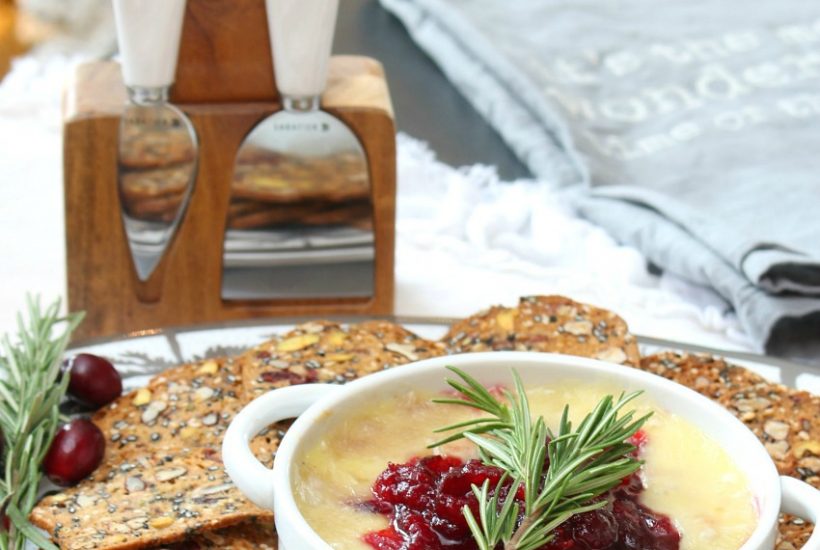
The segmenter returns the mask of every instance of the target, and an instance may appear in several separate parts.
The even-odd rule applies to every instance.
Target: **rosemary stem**
[[[72,330],[79,324],[83,314],[59,315],[59,301],[44,309],[40,307],[39,301],[28,297],[28,323],[18,314],[19,331],[14,342],[8,335],[0,339],[0,426],[5,442],[2,460],[4,467],[0,484],[0,505],[9,523],[9,528],[0,534],[0,550],[23,550],[28,535],[34,536],[31,525],[26,519],[35,501],[41,475],[39,466],[56,430],[59,420],[57,412],[59,402],[65,393],[67,378],[62,382],[58,381],[61,359]],[[44,548],[57,549],[44,539],[37,544]]]
[[[504,546],[504,550],[517,550],[522,538],[533,524],[539,517],[541,513],[541,509],[534,511],[529,515],[524,518],[522,522],[516,530],[511,538]]]
[[[448,384],[459,393],[461,398],[436,401],[488,411],[495,418],[458,423],[439,430],[457,429],[457,433],[433,445],[465,438],[477,445],[482,463],[502,469],[504,476],[496,485],[491,498],[486,485],[480,490],[474,486],[479,512],[477,520],[467,507],[463,511],[478,546],[483,549],[492,549],[502,542],[504,550],[540,547],[552,540],[554,530],[574,515],[600,508],[605,502],[594,500],[610,489],[616,481],[634,473],[642,464],[630,454],[635,448],[626,441],[639,430],[649,415],[633,420],[633,411],[618,417],[619,410],[641,392],[623,395],[616,401],[611,395],[604,397],[574,431],[569,420],[569,408],[565,407],[556,434],[547,428],[542,416],[533,421],[524,385],[518,373],[513,369],[514,391],[505,391],[503,403],[469,374],[454,367],[447,367],[462,380],[447,380]],[[499,496],[508,478],[515,483],[516,490],[506,492],[505,501],[500,501]],[[525,488],[522,505],[512,505],[518,487]],[[518,523],[518,515],[523,508],[524,518]]]

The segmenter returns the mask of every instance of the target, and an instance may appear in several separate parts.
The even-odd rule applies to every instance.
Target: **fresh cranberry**
[[[637,498],[644,489],[643,481],[642,481],[638,472],[636,472],[621,480],[621,484],[614,489],[617,498],[633,499]]]
[[[636,456],[642,452],[643,452],[648,440],[648,437],[645,431],[640,429],[626,441],[636,447],[636,453],[634,453]]]
[[[680,536],[668,517],[656,514],[634,500],[620,499],[613,501],[612,508],[613,514],[619,525],[621,548],[625,550],[644,550],[650,548],[654,550],[679,550]]]
[[[441,543],[439,538],[432,529],[421,513],[400,505],[394,513],[393,525],[396,531],[403,535],[405,543],[403,550],[430,550],[439,547]]]
[[[423,510],[434,496],[435,488],[435,482],[433,474],[421,464],[395,464],[391,463],[386,470],[379,475],[373,488],[374,495],[378,500],[395,505],[403,505],[416,510]]]
[[[433,530],[443,539],[450,541],[461,541],[469,538],[470,533],[468,525],[459,507],[453,501],[454,497],[446,496],[437,500],[434,509],[429,511],[425,511],[424,516]],[[472,512],[477,518],[477,506],[474,497],[469,504]]]
[[[629,437],[629,442],[638,447],[643,447],[648,440],[648,436],[644,429],[639,429],[630,439]]]
[[[391,526],[380,531],[369,533],[364,536],[364,541],[372,546],[381,550],[432,550],[441,548],[441,543],[439,538],[432,529],[421,513],[403,506],[398,506],[395,510]]]
[[[91,354],[79,354],[69,361],[70,376],[68,393],[80,401],[96,407],[100,407],[109,403],[121,395],[122,391],[122,381],[119,373],[107,359]]]
[[[363,536],[363,541],[375,549],[384,550],[403,550],[407,547],[403,546],[405,542],[403,535],[399,533],[391,526],[381,530],[368,533]]]
[[[480,487],[485,481],[489,482],[491,494],[498,489],[500,502],[510,498],[511,481],[497,487],[503,472],[474,459],[465,463],[454,457],[433,456],[413,459],[404,464],[391,464],[377,479],[373,487],[374,499],[357,504],[358,509],[390,516],[389,528],[365,534],[362,540],[373,548],[379,550],[477,550],[463,513],[464,506],[468,506],[477,518],[477,500],[472,490],[473,485]],[[608,493],[598,497],[607,503],[602,508],[572,517],[554,531],[552,540],[538,550],[678,550],[680,537],[669,518],[655,513],[637,502],[644,487],[640,477],[636,472]],[[525,491],[520,487],[513,497],[523,505]]]
[[[472,494],[472,486],[474,485],[480,488],[485,481],[489,480],[489,485],[490,489],[494,489],[502,477],[503,473],[499,468],[486,465],[477,460],[469,460],[462,468],[458,469],[452,468],[443,475],[439,484],[439,490],[446,494],[457,496],[464,496],[468,494]]]
[[[568,527],[571,531],[571,535],[574,540],[584,545],[585,550],[605,550],[611,548],[618,540],[618,526],[610,512],[604,509],[600,509],[574,516],[568,521]]]
[[[103,434],[95,424],[85,419],[75,419],[57,431],[43,462],[43,469],[50,480],[54,483],[61,486],[68,486],[76,484],[94,471],[100,463],[103,457],[105,448],[105,440]]]
[[[578,544],[571,538],[571,532],[565,526],[557,527],[553,534],[553,539],[539,550],[580,550]]]
[[[463,507],[468,506],[475,517],[478,517],[478,502],[471,486],[481,487],[485,481],[489,481],[490,495],[494,492],[502,475],[502,471],[498,468],[486,465],[476,460],[472,460],[458,467],[452,466],[449,470],[442,472],[437,484],[437,493],[433,506],[433,525],[437,532],[449,539],[459,540],[469,536],[469,527],[464,516]],[[501,491],[508,491],[511,484],[507,483]]]
[[[477,500],[474,495],[460,497],[444,494],[437,496],[434,502],[431,517],[431,521],[435,529],[448,539],[462,539],[469,534],[469,527],[463,512],[463,507],[468,505],[476,518],[478,511]]]
[[[447,473],[451,468],[458,468],[463,465],[463,461],[457,457],[437,455],[427,456],[417,461],[430,471],[439,474]]]

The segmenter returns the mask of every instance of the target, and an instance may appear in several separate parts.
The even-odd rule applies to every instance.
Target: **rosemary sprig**
[[[27,539],[40,548],[58,550],[26,518],[36,502],[41,476],[40,466],[60,423],[59,404],[65,394],[69,376],[59,377],[62,356],[72,331],[82,319],[82,314],[59,315],[60,304],[59,300],[42,311],[38,300],[27,296],[28,326],[20,313],[17,318],[19,328],[16,342],[12,342],[7,334],[2,339],[2,356],[0,360],[0,427],[3,439],[2,474],[0,481],[0,508],[10,521],[9,529],[0,528],[0,550],[22,550]]]
[[[616,486],[620,481],[640,468],[641,462],[630,456],[635,447],[625,441],[637,432],[652,413],[634,420],[634,410],[619,416],[619,411],[641,393],[621,394],[617,401],[611,396],[604,397],[574,431],[568,416],[568,407],[564,408],[557,434],[552,433],[540,416],[533,422],[523,384],[517,372],[513,371],[515,393],[504,390],[507,405],[495,397],[472,376],[454,367],[447,367],[460,377],[460,381],[448,379],[447,383],[464,397],[436,399],[436,403],[460,405],[485,411],[490,415],[441,428],[437,432],[458,431],[430,446],[434,447],[465,437],[478,446],[480,459],[485,463],[503,469],[504,475],[492,492],[488,480],[480,487],[473,485],[472,489],[478,501],[479,518],[466,505],[462,511],[480,550],[493,550],[500,544],[507,550],[533,550],[548,543],[557,527],[574,515],[597,509],[606,504],[594,499]],[[504,503],[498,501],[502,486],[511,480],[512,486]],[[524,487],[524,506],[519,506],[513,497],[520,486]]]

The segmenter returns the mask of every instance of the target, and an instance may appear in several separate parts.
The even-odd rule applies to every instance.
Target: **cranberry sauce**
[[[446,456],[430,456],[414,459],[404,464],[391,464],[379,475],[372,488],[373,499],[363,504],[362,508],[389,516],[390,527],[365,534],[362,540],[377,550],[477,550],[461,509],[467,504],[478,518],[477,502],[470,485],[481,486],[487,479],[491,488],[496,486],[502,475],[501,470],[474,460],[464,462],[458,458]],[[634,473],[606,495],[607,505],[601,509],[574,516],[558,528],[552,541],[539,550],[678,550],[680,537],[671,520],[666,516],[656,513],[639,503],[639,498],[644,486],[639,476]],[[640,448],[644,442],[644,433],[638,433],[633,441]],[[506,500],[511,483],[502,486],[501,501]],[[523,503],[524,496],[522,488],[512,497]]]

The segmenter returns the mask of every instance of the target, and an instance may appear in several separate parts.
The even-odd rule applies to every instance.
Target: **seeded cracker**
[[[279,446],[286,432],[290,427],[294,420],[284,420],[268,427],[254,438],[251,442],[250,446],[255,457],[267,467],[272,469],[274,459]]]
[[[518,306],[513,308],[497,306],[454,323],[443,339],[451,353],[510,350],[551,352],[595,358],[606,361],[635,366],[639,364],[639,354],[635,338],[629,332],[625,321],[610,311],[579,303],[560,296],[535,296],[521,298]]]
[[[343,383],[380,370],[418,360],[444,354],[444,347],[441,343],[425,340],[396,324],[384,321],[370,321],[345,327],[325,320],[300,325],[279,339],[272,340],[254,348],[235,359],[241,369],[245,392],[248,400],[279,387],[312,382]]]
[[[244,406],[241,377],[232,359],[218,358],[184,365],[170,369],[153,378],[147,386],[124,395],[96,413],[92,418],[107,438],[105,462],[116,460],[118,456],[136,447],[182,447],[207,446],[219,450],[224,432],[235,414]]]
[[[125,173],[122,179],[122,190],[123,196],[129,204],[151,199],[168,198],[182,195],[188,184],[190,172],[189,165],[181,165],[146,171],[137,171]]]
[[[781,474],[794,476],[820,488],[820,397],[767,381],[758,375],[744,368],[731,365],[720,359],[710,356],[667,352],[646,357],[642,361],[641,368],[683,384],[718,402],[740,419],[759,437],[774,460]]]
[[[192,162],[196,154],[193,144],[186,130],[170,131],[160,133],[141,131],[142,125],[127,124],[123,127],[126,133],[120,137],[124,142],[120,149],[119,161],[126,169],[147,169],[167,167],[174,164]]]
[[[233,198],[261,201],[273,204],[287,204],[307,202],[340,202],[368,199],[370,193],[367,167],[358,154],[341,153],[320,159],[312,159],[309,166],[296,157],[274,154],[258,149],[247,148],[237,160],[231,192]]]
[[[780,514],[778,530],[779,532],[775,549],[778,550],[797,550],[804,547],[813,530],[813,525],[801,519],[790,515]]]
[[[222,434],[235,413],[256,396],[276,387],[308,382],[342,383],[371,372],[444,353],[444,344],[426,341],[392,323],[376,321],[346,326],[320,321],[302,324],[288,334],[265,343],[234,359],[209,360],[173,368],[154,378],[145,389],[133,392],[98,412],[94,418],[105,434],[109,444],[103,466],[79,486],[45,499],[31,515],[34,523],[54,533],[63,550],[86,548],[119,549],[156,548],[183,550],[212,548],[277,549],[270,514],[248,503],[228,481],[218,460]],[[819,486],[818,397],[770,383],[750,372],[710,357],[666,353],[644,358],[640,367],[690,386],[721,403],[741,418],[763,440],[781,470]],[[524,298],[516,309],[496,307],[455,324],[444,341],[453,352],[495,349],[529,349],[591,356],[637,365],[637,349],[622,320],[610,313],[559,297]],[[810,524],[782,515],[777,550],[799,549],[811,531]],[[275,452],[290,422],[282,422],[261,433],[251,444],[257,456],[270,467]],[[184,476],[156,481],[159,470],[177,472],[184,467]]]
[[[29,516],[33,524],[48,531],[62,550],[132,550],[181,541],[191,533],[227,527],[255,517],[270,518],[270,513],[250,504],[232,483],[225,472],[218,454],[207,448],[193,450],[135,451],[123,456],[123,461],[77,486],[43,499]]]
[[[197,550],[220,549],[245,550],[276,550],[278,546],[278,541],[272,519],[267,521],[257,521],[245,522],[226,528],[200,534],[192,537],[187,541],[164,547],[156,550]]]
[[[247,229],[292,223],[298,223],[304,225],[345,225],[363,228],[368,228],[371,223],[371,215],[372,209],[370,203],[364,199],[352,202],[335,203],[306,202],[291,204],[267,204],[261,201],[241,201],[228,215],[228,226],[233,229]],[[259,208],[250,205],[261,205]]]
[[[273,389],[297,384],[317,382],[341,384],[383,369],[430,357],[444,355],[444,345],[421,338],[400,326],[386,321],[372,321],[346,326],[326,321],[315,321],[300,325],[280,338],[269,341],[248,351],[235,359],[236,364],[241,370],[248,401]],[[270,427],[251,442],[251,448],[258,459],[270,467],[281,439],[290,423],[284,421]]]
[[[712,356],[664,352],[642,358],[641,369],[657,374],[687,386],[718,402],[740,419],[761,439],[781,474],[797,477],[820,489],[820,397],[767,381],[758,375],[744,368],[728,364],[723,360]],[[795,550],[802,547],[811,532],[812,525],[791,516],[781,516],[777,550]]]

